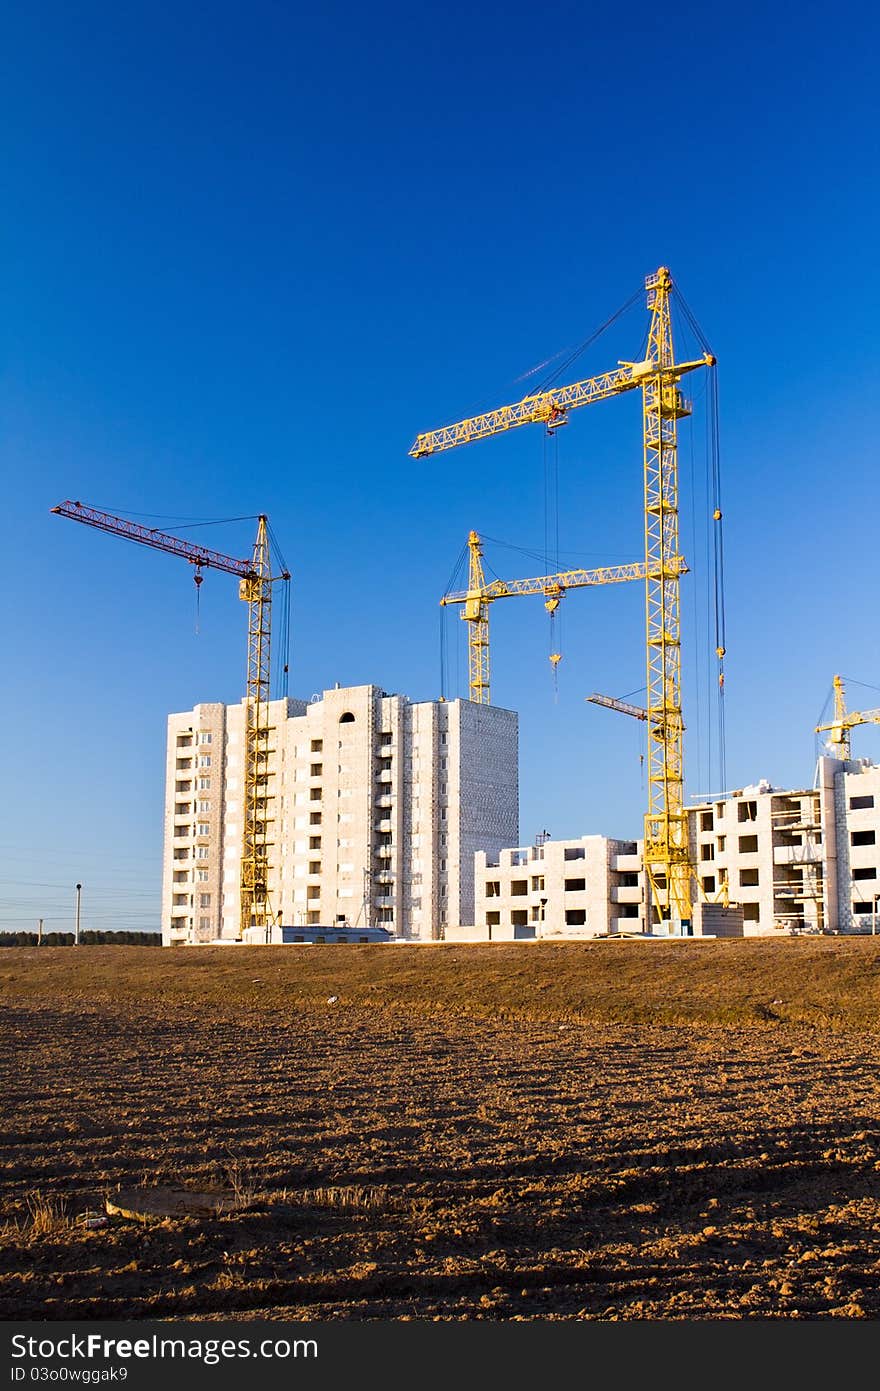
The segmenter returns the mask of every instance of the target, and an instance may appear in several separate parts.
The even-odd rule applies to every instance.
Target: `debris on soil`
[[[107,1198],[105,1202],[107,1212],[112,1215],[118,1215],[139,1220],[202,1216],[215,1217],[234,1210],[238,1206],[235,1194],[192,1191],[170,1186],[149,1187],[122,1189]]]
[[[106,1226],[108,1221],[107,1217],[91,1209],[88,1209],[79,1215],[79,1223],[89,1230],[97,1229]]]

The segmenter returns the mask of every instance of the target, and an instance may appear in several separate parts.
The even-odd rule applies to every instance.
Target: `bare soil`
[[[0,951],[0,1318],[437,1319],[441,1320],[880,1318],[880,939],[788,939],[781,941],[153,950],[123,946]],[[79,1218],[103,1210],[108,1194],[138,1186],[174,1185],[235,1199],[228,1213],[140,1221],[116,1215],[91,1228]]]

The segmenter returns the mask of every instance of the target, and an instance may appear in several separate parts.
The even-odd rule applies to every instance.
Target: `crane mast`
[[[265,516],[260,515],[253,552],[252,573],[240,580],[239,597],[248,604],[247,690],[245,708],[244,795],[243,837],[240,870],[240,936],[252,925],[266,930],[271,922],[268,889],[268,855],[267,836],[269,816],[268,769],[270,731],[267,722],[270,693],[271,592],[272,586],[268,535]]]
[[[691,884],[695,874],[690,859],[687,818],[683,803],[683,723],[681,681],[680,577],[678,492],[677,421],[692,412],[678,386],[684,374],[716,363],[709,351],[695,361],[675,362],[670,303],[673,283],[669,268],[661,267],[645,279],[650,319],[645,357],[595,377],[523,398],[520,402],[419,435],[408,452],[418,459],[529,423],[541,422],[551,431],[566,421],[569,410],[636,389],[642,391],[645,618],[646,645],[648,754],[648,806],[644,822],[644,859],[652,903],[659,919],[670,917],[689,925],[692,911]]]
[[[647,752],[648,807],[644,824],[644,864],[653,900],[662,914],[664,898],[669,916],[688,923],[691,919],[691,868],[687,815],[684,809],[680,599],[679,573],[675,565],[679,550],[677,420],[690,414],[690,406],[677,387],[670,308],[671,274],[665,266],[646,279],[650,320],[647,357],[655,366],[643,383],[644,517],[645,529],[647,696],[648,735]]]
[[[472,530],[468,537],[469,559],[468,591],[461,599],[464,605],[462,618],[468,622],[469,682],[470,700],[478,704],[490,704],[489,600],[487,596],[480,536]],[[450,596],[444,596],[441,605],[459,601]]]
[[[289,581],[291,575],[285,570],[272,577],[267,517],[260,515],[251,559],[238,559],[69,499],[53,508],[51,512],[184,559],[194,566],[196,583],[202,584],[202,569],[216,569],[239,577],[239,598],[248,604],[248,640],[244,743],[243,835],[240,868],[239,937],[244,938],[245,929],[254,926],[268,931],[273,917],[268,896],[268,830],[271,816],[268,786],[270,671],[271,607],[273,583],[277,580]]]

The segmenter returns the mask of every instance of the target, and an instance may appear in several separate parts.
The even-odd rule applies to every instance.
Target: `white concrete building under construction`
[[[276,921],[295,928],[342,922],[387,927],[400,939],[442,939],[447,928],[474,922],[474,868],[477,851],[493,856],[518,839],[518,721],[514,711],[460,700],[416,702],[368,685],[328,690],[308,702],[288,698],[269,703],[269,901]],[[162,923],[164,944],[236,940],[240,933],[239,883],[243,817],[244,705],[211,703],[168,717]]]
[[[765,780],[688,808],[691,855],[697,878],[693,928],[698,935],[770,936],[774,934],[880,932],[880,767],[869,760],[826,757],[819,758],[812,786],[781,790]],[[525,940],[663,933],[648,911],[641,842],[624,842],[589,834],[569,841],[539,837],[533,845],[477,855],[474,928],[449,929],[456,940]],[[729,902],[736,912],[720,915],[712,905]]]

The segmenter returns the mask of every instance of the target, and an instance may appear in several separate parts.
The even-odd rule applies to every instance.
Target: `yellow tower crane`
[[[843,678],[837,674],[833,677],[834,703],[834,718],[830,723],[822,724],[816,727],[816,733],[830,732],[829,743],[833,757],[848,761],[851,757],[851,731],[854,727],[872,723],[880,725],[880,708],[857,712],[847,711]]]
[[[268,891],[268,828],[273,818],[268,783],[271,612],[272,586],[278,581],[289,582],[290,574],[285,570],[272,577],[267,517],[260,514],[251,558],[237,559],[69,499],[50,510],[55,513],[129,540],[182,557],[195,567],[195,583],[201,586],[203,569],[216,569],[239,577],[239,596],[248,606],[248,632],[242,849],[240,865],[240,898],[239,937],[243,939],[246,928],[254,927],[268,931],[273,920]]]
[[[490,704],[490,678],[489,605],[498,598],[541,594],[545,595],[545,607],[551,615],[556,611],[563,596],[570,589],[641,580],[645,580],[646,568],[643,561],[591,570],[573,569],[539,577],[506,581],[497,579],[486,582],[482,559],[482,542],[478,533],[472,530],[468,536],[469,573],[467,590],[447,592],[440,600],[441,606],[462,605],[461,619],[468,623],[469,677],[470,700],[475,703]],[[683,559],[678,557],[679,574],[688,570]],[[554,663],[559,662],[559,653],[552,653],[550,659]]]
[[[638,362],[621,362],[615,369],[589,379],[530,395],[517,402],[418,436],[409,453],[412,457],[422,458],[526,424],[540,422],[553,431],[566,421],[570,410],[637,389],[642,392],[645,562],[648,759],[648,805],[644,825],[644,863],[657,915],[683,924],[691,922],[693,867],[691,863],[687,817],[683,802],[683,724],[681,690],[680,576],[677,435],[678,420],[690,414],[692,408],[679,389],[680,380],[695,369],[715,366],[715,357],[707,351],[696,361],[675,362],[671,315],[672,275],[662,266],[645,280],[649,318],[646,356]]]

